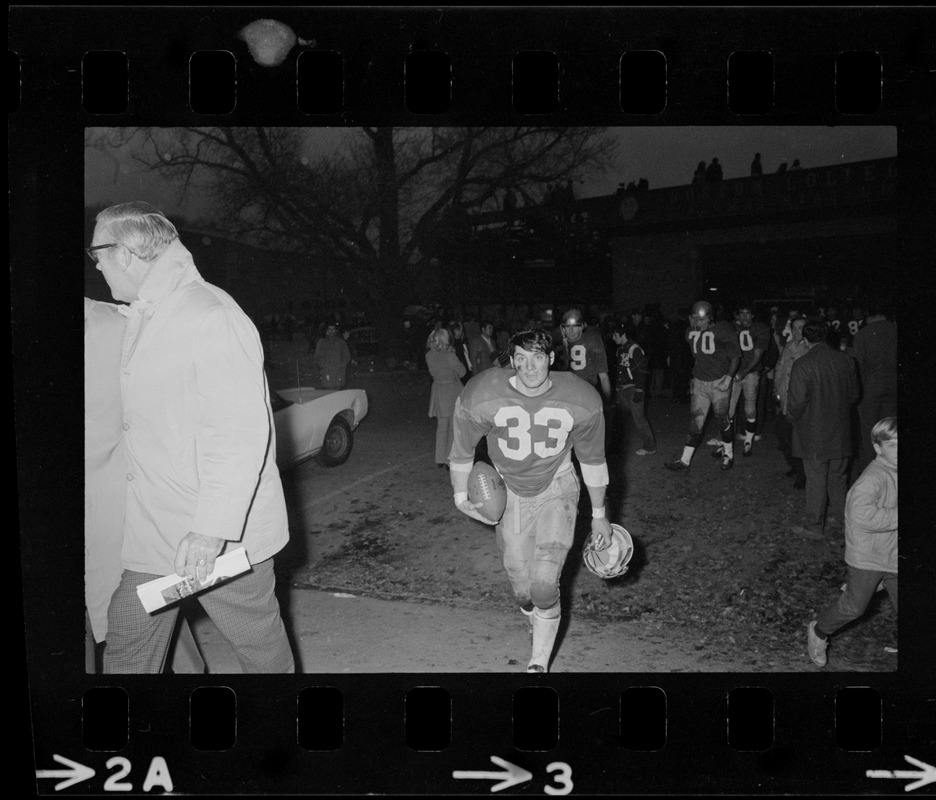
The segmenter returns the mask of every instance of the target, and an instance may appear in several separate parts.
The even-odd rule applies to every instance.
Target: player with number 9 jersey
[[[564,313],[560,327],[561,335],[561,351],[557,358],[557,369],[568,370],[592,386],[598,385],[605,399],[611,400],[612,392],[608,370],[607,350],[600,334],[596,329],[588,327],[580,310],[573,308]]]

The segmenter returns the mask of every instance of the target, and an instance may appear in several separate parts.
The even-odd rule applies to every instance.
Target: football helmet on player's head
[[[633,541],[628,531],[618,524],[611,523],[611,545],[603,550],[596,549],[590,537],[583,551],[583,561],[590,572],[603,579],[610,579],[624,574],[633,555],[634,551]]]
[[[563,315],[561,325],[563,335],[568,341],[573,342],[579,340],[586,325],[582,313],[579,309],[573,308],[566,311]]]
[[[690,311],[690,323],[693,329],[698,330],[706,330],[714,321],[714,310],[712,305],[707,301],[702,300],[693,304]]]

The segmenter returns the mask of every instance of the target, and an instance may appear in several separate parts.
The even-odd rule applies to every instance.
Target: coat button
[[[127,473],[126,477],[128,481],[132,481],[133,479],[133,474],[131,473]]]
[[[129,430],[130,426],[129,423],[124,422],[122,426],[124,431]]]

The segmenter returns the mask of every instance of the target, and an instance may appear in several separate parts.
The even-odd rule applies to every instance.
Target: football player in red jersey
[[[731,322],[715,321],[713,306],[706,301],[698,301],[692,307],[690,313],[690,326],[685,335],[695,358],[692,385],[689,430],[681,458],[664,465],[672,471],[688,471],[694,451],[701,443],[705,423],[709,410],[713,411],[721,429],[722,445],[721,470],[729,470],[733,465],[733,432],[728,414],[731,387],[740,362],[741,352],[737,332]]]
[[[761,361],[770,343],[771,330],[766,324],[754,319],[753,307],[743,302],[737,309],[739,319],[738,338],[741,351],[741,360],[733,381],[729,405],[729,427],[733,431],[735,414],[740,395],[744,394],[745,428],[743,448],[743,455],[750,457],[756,432],[757,414],[757,402]]]
[[[600,386],[600,390],[606,402],[610,402],[613,397],[608,371],[607,350],[600,334],[596,329],[588,327],[580,310],[573,307],[563,314],[560,330],[562,334],[563,352],[563,362],[561,369],[570,371],[593,386]]]
[[[554,359],[552,336],[546,332],[529,330],[514,335],[509,342],[511,369],[488,370],[469,381],[456,404],[454,415],[454,441],[449,462],[456,507],[465,514],[488,524],[466,496],[477,441],[486,436],[490,460],[507,483],[508,505],[496,528],[496,537],[513,593],[532,626],[533,645],[527,672],[547,672],[560,618],[559,578],[573,540],[580,492],[580,480],[572,464],[571,453],[574,448],[592,505],[591,541],[601,550],[611,543],[611,526],[605,515],[605,494],[609,478],[604,449],[605,441],[603,407],[598,391],[572,374],[549,371]]]

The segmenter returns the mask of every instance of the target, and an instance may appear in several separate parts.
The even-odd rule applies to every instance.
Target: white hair
[[[144,262],[150,263],[159,258],[178,236],[178,231],[159,209],[143,201],[135,201],[112,206],[101,211],[96,217],[96,221],[105,227],[118,244],[123,245]]]

